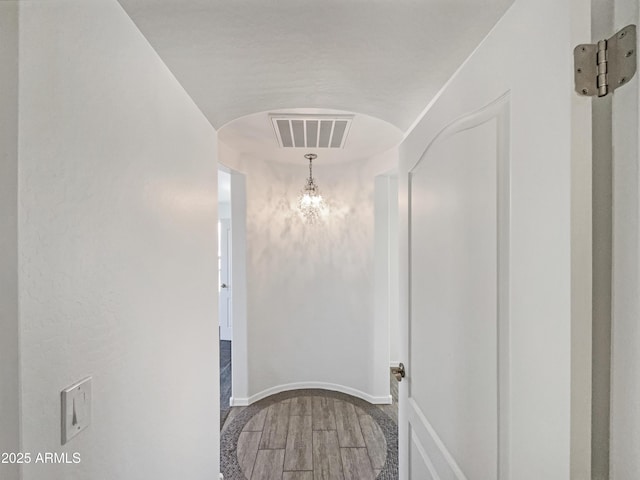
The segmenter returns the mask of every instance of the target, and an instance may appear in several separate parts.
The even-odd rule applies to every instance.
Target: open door
[[[401,288],[402,355],[408,375],[400,384],[400,479],[405,480],[561,480],[590,478],[591,314],[591,98],[577,96],[573,86],[573,46],[590,41],[590,1],[518,0],[430,105],[400,147]]]

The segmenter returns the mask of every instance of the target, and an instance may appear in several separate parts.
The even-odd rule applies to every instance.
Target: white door
[[[230,270],[229,266],[230,260],[230,246],[231,224],[230,219],[220,219],[219,224],[219,315],[220,339],[232,341],[232,323],[230,307],[231,306],[230,297],[231,293],[230,278]]]
[[[640,167],[639,163],[640,95],[640,80],[637,73],[627,85],[616,90],[612,97],[613,179],[612,199],[613,203],[613,247],[611,361],[610,480],[640,479],[640,263]],[[639,5],[637,0],[616,0],[613,8],[615,15],[611,35],[627,25],[640,23]]]
[[[401,145],[400,183],[403,345],[407,377],[400,384],[400,478],[416,480],[585,480],[590,478],[591,195],[591,159],[590,100],[573,92],[573,46],[590,41],[590,1],[518,0],[439,94]]]

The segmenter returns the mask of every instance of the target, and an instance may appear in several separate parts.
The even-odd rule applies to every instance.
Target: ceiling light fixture
[[[307,154],[303,156],[309,160],[309,177],[303,189],[300,193],[298,200],[298,206],[301,215],[306,222],[311,224],[315,223],[322,218],[326,212],[326,206],[312,175],[312,161],[317,158],[317,154]]]

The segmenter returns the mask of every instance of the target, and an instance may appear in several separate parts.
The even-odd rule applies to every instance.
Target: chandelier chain
[[[298,206],[301,214],[307,223],[315,223],[320,220],[322,216],[326,213],[326,208],[321,194],[313,178],[312,163],[313,159],[317,158],[317,155],[313,154],[307,154],[303,156],[309,160],[309,177],[304,188],[300,194],[298,201]]]

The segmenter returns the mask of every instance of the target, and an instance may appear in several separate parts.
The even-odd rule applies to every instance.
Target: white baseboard
[[[319,382],[299,382],[275,386],[246,398],[231,398],[230,403],[232,407],[243,406],[248,406],[262,399],[272,395],[286,391],[305,389],[321,389],[339,392],[360,398],[372,404],[392,404],[392,398],[390,395],[382,396],[373,396],[353,388],[331,383]]]

